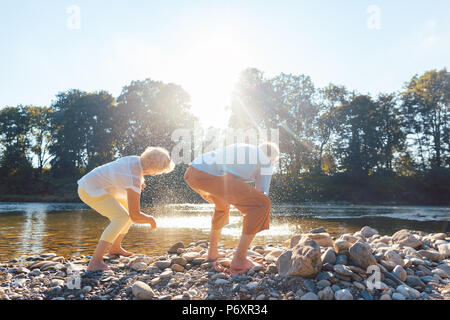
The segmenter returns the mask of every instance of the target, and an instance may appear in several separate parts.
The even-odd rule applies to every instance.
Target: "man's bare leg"
[[[255,234],[251,234],[247,235],[246,234],[242,234],[238,247],[234,255],[233,259],[231,263],[231,272],[234,274],[239,274],[244,273],[248,270],[252,268],[255,264],[247,258],[247,252],[249,247],[255,236]]]
[[[224,257],[224,254],[220,254],[218,250],[218,244],[221,234],[222,228],[218,229],[211,229],[209,243],[208,256],[208,260],[213,261],[217,260],[219,258]]]

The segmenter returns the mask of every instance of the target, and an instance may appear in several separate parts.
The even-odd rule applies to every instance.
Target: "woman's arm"
[[[152,229],[156,228],[156,224],[154,218],[145,214],[140,211],[140,194],[136,192],[131,189],[127,189],[128,206],[130,217],[133,222],[139,224],[151,224],[152,228]]]

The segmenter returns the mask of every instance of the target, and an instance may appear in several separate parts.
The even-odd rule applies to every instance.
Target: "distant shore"
[[[450,203],[423,203],[419,202],[415,203],[411,202],[401,202],[389,201],[385,202],[381,201],[357,201],[353,202],[349,201],[322,201],[300,202],[282,202],[272,201],[273,204],[296,205],[351,205],[349,206],[368,205],[393,206],[450,206]],[[42,195],[23,195],[18,194],[14,195],[0,195],[0,203],[5,202],[20,202],[29,203],[27,202],[47,203],[51,202],[58,203],[82,203],[77,194],[53,195],[48,194]],[[204,203],[199,201],[189,201],[189,203]],[[162,205],[166,204],[162,202],[155,205]],[[181,203],[185,203],[188,201],[182,201]]]
[[[115,270],[100,272],[85,272],[90,256],[63,257],[52,253],[41,253],[21,259],[11,259],[0,263],[0,300],[450,300],[450,236],[445,233],[427,233],[403,229],[390,236],[381,235],[373,228],[366,226],[352,234],[343,234],[336,238],[330,236],[325,228],[316,228],[307,233],[296,235],[284,243],[252,246],[248,253],[248,258],[258,264],[242,275],[231,275],[226,272],[218,272],[207,258],[208,240],[202,240],[185,245],[180,241],[171,245],[163,255],[149,257],[141,254],[124,257],[114,256],[105,258],[105,262]],[[221,247],[220,251],[226,256],[217,261],[225,270],[229,267],[235,249]],[[374,267],[380,278],[367,271],[369,267]]]

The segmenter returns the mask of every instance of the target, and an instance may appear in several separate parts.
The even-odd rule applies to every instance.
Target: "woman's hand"
[[[151,216],[147,216],[148,218],[148,223],[151,225],[150,230],[152,230],[156,229],[157,225],[156,227],[156,222],[154,218]]]
[[[146,188],[146,184],[144,183],[142,183],[141,187],[141,191],[142,191]]]

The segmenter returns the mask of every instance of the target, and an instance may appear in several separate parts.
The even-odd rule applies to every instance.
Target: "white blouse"
[[[140,194],[141,192],[141,186],[144,182],[143,171],[139,156],[127,156],[98,167],[94,169],[81,178],[78,182],[79,187],[83,188],[89,195],[94,197],[109,194],[114,197],[120,199],[127,199],[127,193],[126,189],[130,189]]]

